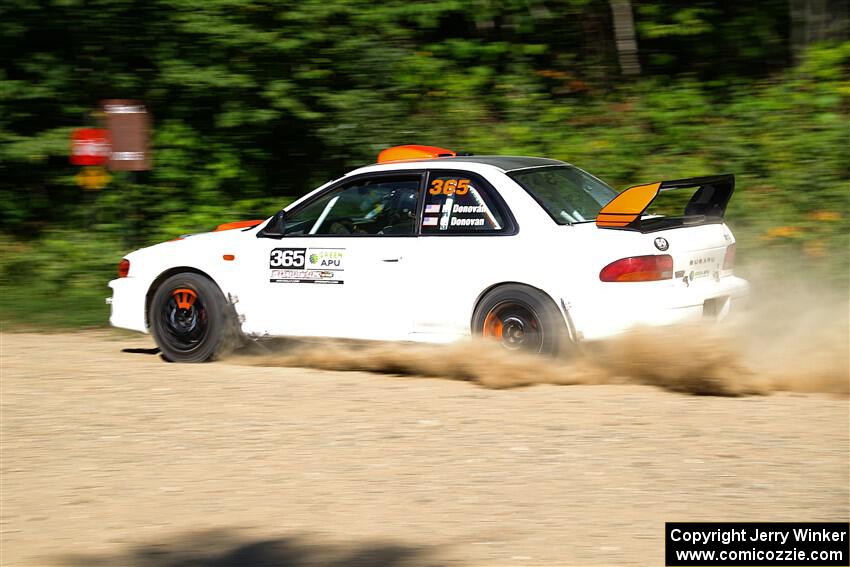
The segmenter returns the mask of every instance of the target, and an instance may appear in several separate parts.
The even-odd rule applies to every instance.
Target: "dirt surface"
[[[2,565],[443,565],[663,565],[663,522],[693,520],[847,520],[850,515],[848,398],[824,394],[780,394],[731,398],[688,395],[640,385],[554,386],[493,390],[463,381],[291,368],[260,367],[234,362],[175,366],[144,350],[154,346],[148,337],[106,333],[6,334],[2,339]]]

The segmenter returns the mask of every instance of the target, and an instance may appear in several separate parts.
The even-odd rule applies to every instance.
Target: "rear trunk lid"
[[[659,257],[668,256],[672,259],[672,268],[664,268],[672,273],[653,281],[659,284],[663,281],[681,283],[688,285],[706,285],[732,273],[733,269],[735,239],[726,225],[721,223],[713,223],[694,226],[680,227],[646,233],[635,231],[607,231],[593,227],[596,231],[594,258],[598,259],[600,271],[610,264],[629,258]],[[626,285],[625,281],[615,285]],[[636,283],[642,280],[629,280]]]
[[[690,285],[701,285],[731,274],[731,262],[734,258],[734,238],[723,222],[726,208],[734,190],[734,176],[729,174],[665,181],[631,187],[621,193],[602,208],[596,220],[597,228],[619,233],[618,237],[609,237],[604,240],[618,242],[620,249],[636,249],[647,255],[659,256],[668,255],[672,258],[672,278]],[[692,194],[685,204],[683,212],[665,216],[650,213],[650,207],[663,192],[691,189]],[[669,268],[669,260],[663,259],[664,276]]]

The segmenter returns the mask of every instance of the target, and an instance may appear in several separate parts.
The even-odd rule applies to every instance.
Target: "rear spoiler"
[[[596,219],[596,225],[601,228],[608,228],[649,232],[678,226],[714,223],[721,222],[725,215],[725,210],[734,190],[735,181],[733,173],[666,181],[630,187],[618,195],[603,207]],[[683,216],[642,219],[644,213],[661,192],[694,187],[698,188],[686,205]]]

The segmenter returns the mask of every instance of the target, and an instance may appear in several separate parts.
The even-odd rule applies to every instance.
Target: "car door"
[[[453,339],[469,333],[473,307],[481,292],[508,273],[515,273],[522,260],[515,239],[507,238],[517,232],[516,222],[504,202],[493,187],[480,175],[466,170],[430,170],[424,197],[424,202],[416,253],[417,295],[420,299],[414,306],[413,338],[436,341]]]
[[[364,339],[398,340],[406,337],[411,330],[412,314],[399,306],[406,301],[409,262],[416,236],[416,214],[424,176],[421,171],[357,176],[333,186],[286,214],[284,236],[277,238],[258,237],[251,259],[253,278],[260,283],[242,310],[246,318],[244,328],[275,336],[322,336]]]

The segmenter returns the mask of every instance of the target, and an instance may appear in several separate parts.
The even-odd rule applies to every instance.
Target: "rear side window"
[[[560,225],[593,221],[602,208],[617,195],[617,192],[598,179],[580,169],[570,165],[531,168],[509,173],[508,175],[527,191],[549,214]]]
[[[496,195],[494,189],[477,175],[459,171],[433,171],[429,177],[420,232],[424,235],[451,234],[492,234],[505,233],[513,228],[510,219],[506,214],[504,205]]]

